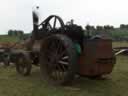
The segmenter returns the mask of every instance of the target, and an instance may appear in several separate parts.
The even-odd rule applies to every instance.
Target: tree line
[[[89,24],[85,26],[86,30],[110,30],[117,29],[115,27],[111,25],[107,25],[101,26],[99,25],[95,27],[96,26],[90,25]],[[118,28],[123,29],[128,29],[128,24],[120,24],[120,27]]]
[[[111,25],[97,26],[96,27],[92,25],[86,25],[85,28],[87,30],[85,30],[87,34],[89,31],[90,35],[95,35],[99,34],[97,35],[102,34],[106,34],[112,38],[113,40],[118,41],[128,41],[128,24],[119,24],[121,25],[117,28],[115,28],[115,27]]]

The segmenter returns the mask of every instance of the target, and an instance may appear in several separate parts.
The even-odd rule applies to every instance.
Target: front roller
[[[73,43],[71,39],[70,40],[67,36],[63,35],[57,34],[55,35],[49,36],[49,37],[42,41],[42,43],[40,53],[40,63],[41,75],[43,78],[44,79],[54,84],[61,85],[70,84],[73,79],[76,73],[78,68],[77,65],[78,67],[77,61],[78,57],[77,59],[77,54]]]
[[[20,74],[24,76],[26,76],[30,74],[31,73],[32,63],[32,62],[28,53],[26,52],[21,52],[17,54],[16,59],[17,59],[15,63],[16,63],[16,71]]]

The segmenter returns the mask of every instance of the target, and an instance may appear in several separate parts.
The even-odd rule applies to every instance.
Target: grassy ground
[[[128,42],[124,41],[120,42],[113,42],[113,47],[128,47]]]
[[[16,42],[20,39],[18,37],[14,36],[2,35],[0,35],[0,42]]]
[[[119,56],[117,60],[117,63],[112,73],[112,74],[109,75],[106,80],[91,80],[87,78],[83,78],[77,79],[71,87],[64,87],[54,86],[40,79],[40,75],[39,68],[37,67],[33,67],[32,73],[31,76],[25,77],[23,77],[19,75],[15,72],[15,68],[13,65],[7,68],[4,68],[4,66],[0,66],[0,96],[128,96],[128,68],[127,59],[128,57],[124,56]]]

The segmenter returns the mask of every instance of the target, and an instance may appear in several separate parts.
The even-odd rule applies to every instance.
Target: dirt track
[[[13,48],[11,47],[18,49],[22,49],[24,46],[24,44],[20,43],[16,43],[4,42],[5,43],[1,42],[0,43],[0,48]]]

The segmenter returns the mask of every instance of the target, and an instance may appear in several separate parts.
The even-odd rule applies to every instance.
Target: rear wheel
[[[78,66],[77,63],[77,54],[73,44],[72,40],[70,40],[67,36],[56,34],[58,35],[55,35],[51,36],[44,40],[42,41],[45,43],[42,43],[41,51],[40,62],[40,67],[42,76],[47,80],[55,84],[63,85],[64,84],[69,84],[73,79],[76,73],[78,68],[76,67]]]
[[[24,76],[26,76],[30,74],[31,73],[32,63],[31,65],[31,60],[28,53],[21,53],[17,56],[16,60],[17,58],[16,65],[16,71],[20,74]]]

